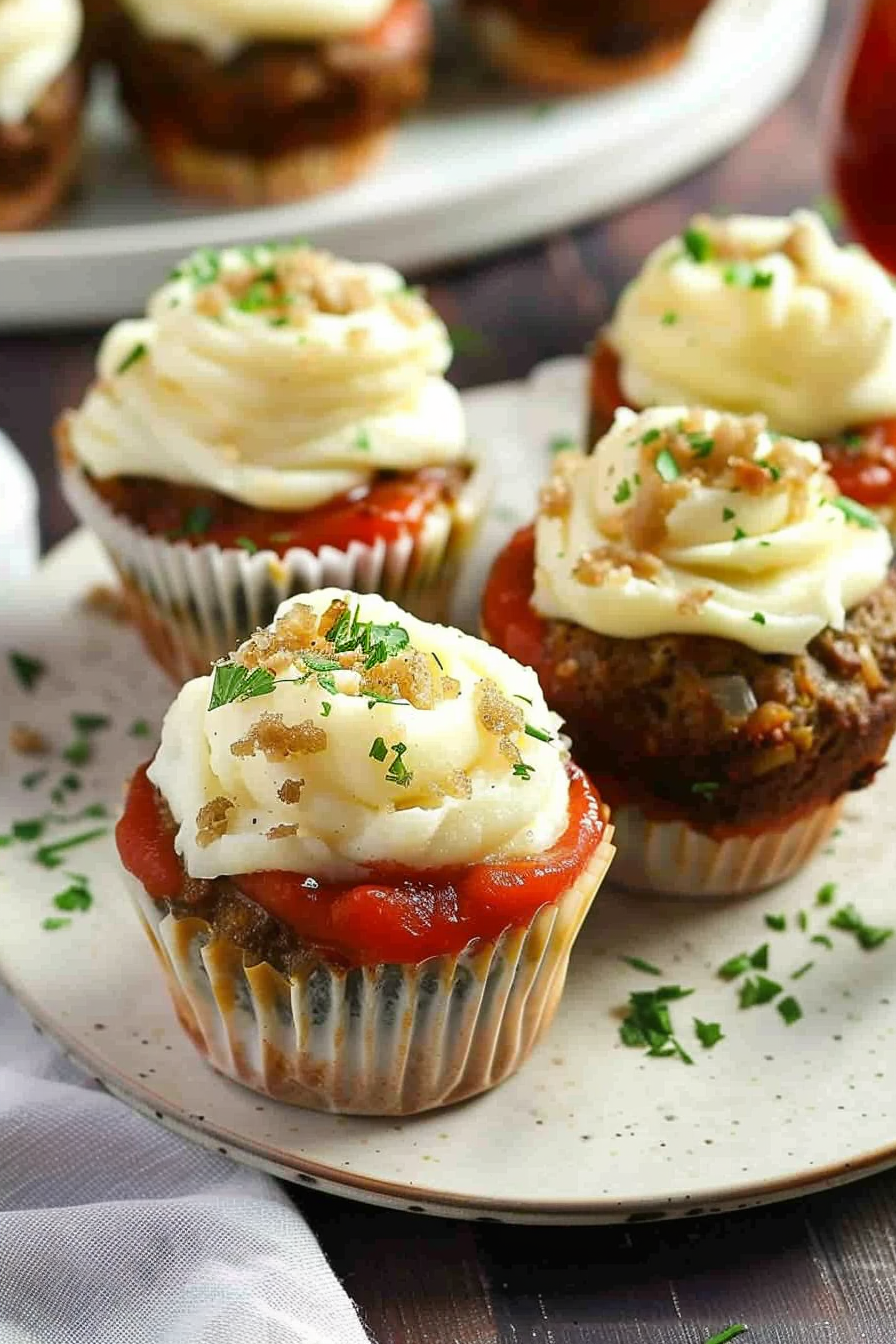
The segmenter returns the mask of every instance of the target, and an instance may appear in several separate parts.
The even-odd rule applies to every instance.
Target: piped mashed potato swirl
[[[178,826],[176,845],[190,875],[199,879],[280,868],[331,881],[358,879],[368,866],[393,864],[418,870],[535,856],[550,848],[567,827],[569,791],[565,749],[559,737],[562,720],[548,709],[535,673],[482,641],[451,628],[423,623],[375,594],[359,597],[329,588],[286,602],[267,631],[260,631],[212,675],[186,683],[165,718],[160,748],[148,774],[163,794]],[[209,709],[214,689],[236,688],[233,680],[265,691]]]
[[[0,123],[15,124],[24,120],[51,84],[71,62],[77,50],[82,28],[82,15],[79,0],[0,0]]]
[[[867,510],[837,495],[817,445],[769,434],[762,416],[745,418],[678,407],[635,412],[619,409],[613,427],[589,457],[570,452],[559,456],[553,479],[544,490],[536,530],[535,608],[546,617],[568,620],[604,635],[626,638],[682,633],[722,637],[768,654],[799,654],[824,627],[843,628],[846,612],[866,598],[884,579],[894,549],[887,533]]]
[[[251,43],[259,41],[305,42],[344,36],[365,31],[379,22],[390,8],[393,0],[123,0],[124,8],[144,32],[158,39],[190,42],[215,59],[223,62]]]
[[[885,271],[862,248],[838,246],[820,216],[800,210],[788,218],[736,216],[725,219],[695,216],[688,231],[657,248],[625,291],[605,337],[620,359],[620,385],[631,406],[698,404],[738,413],[763,412],[777,431],[818,440],[881,418],[896,417],[896,290]]]
[[[277,510],[307,510],[367,483],[381,470],[404,471],[470,461],[460,395],[443,377],[453,353],[445,326],[419,293],[407,289],[400,275],[384,265],[357,265],[299,245],[283,247],[265,246],[194,254],[150,300],[146,319],[118,323],[103,340],[98,363],[99,377],[80,408],[67,418],[68,440],[78,460],[96,477],[141,476],[210,488],[249,505]]]

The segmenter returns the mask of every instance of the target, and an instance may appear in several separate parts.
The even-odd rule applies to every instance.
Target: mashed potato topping
[[[537,525],[534,606],[545,616],[573,621],[599,633],[627,639],[684,632],[732,639],[764,653],[799,653],[825,626],[842,629],[847,611],[865,599],[884,579],[894,549],[888,535],[869,511],[837,494],[816,444],[770,434],[761,415],[745,418],[679,407],[617,412],[614,426],[590,455],[561,454],[552,482],[544,490]]]
[[[160,749],[148,774],[166,799],[178,828],[176,845],[192,878],[286,869],[330,881],[358,878],[368,865],[393,864],[417,870],[470,865],[497,859],[534,857],[551,848],[567,827],[569,792],[560,719],[547,708],[536,674],[496,648],[451,628],[423,623],[375,594],[358,597],[330,588],[284,603],[271,627],[259,632],[213,673],[184,685],[165,719]]]

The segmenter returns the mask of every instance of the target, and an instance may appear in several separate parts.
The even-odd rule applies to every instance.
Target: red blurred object
[[[896,273],[896,0],[871,0],[859,25],[852,67],[849,71],[834,145],[833,170],[836,190],[855,236],[886,269]]]

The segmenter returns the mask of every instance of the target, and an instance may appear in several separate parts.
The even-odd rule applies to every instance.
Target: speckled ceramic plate
[[[0,851],[0,973],[32,1014],[80,1062],[123,1100],[191,1138],[282,1176],[337,1193],[417,1211],[536,1223],[617,1221],[689,1215],[780,1199],[844,1182],[896,1162],[896,939],[865,953],[851,935],[828,928],[832,912],[851,900],[874,925],[894,920],[896,774],[886,770],[873,789],[848,800],[841,833],[806,872],[772,893],[727,908],[628,899],[605,888],[575,949],[566,996],[549,1035],[520,1073],[489,1096],[406,1122],[332,1118],[271,1103],[211,1073],[178,1028],[153,958],[124,895],[109,834],[55,854],[64,862],[52,871],[35,861],[40,847],[110,824],[90,814],[68,823],[49,822],[42,837],[16,840]],[[52,555],[21,607],[2,616],[0,644],[40,659],[47,669],[30,692],[20,686],[2,659],[0,691],[4,722],[34,725],[49,736],[53,754],[31,761],[0,748],[0,829],[50,813],[78,814],[100,802],[115,813],[127,774],[150,753],[170,691],[146,661],[132,632],[84,611],[80,599],[107,572],[92,541],[78,534]],[[487,560],[513,525],[529,512],[551,438],[577,426],[582,366],[574,363],[547,368],[533,385],[486,389],[467,398],[475,433],[492,444],[505,492],[487,530],[461,603],[466,620]],[[694,1063],[648,1057],[619,1042],[619,1015],[629,993],[673,981],[696,992],[673,1006],[673,1022]],[[714,974],[723,960],[768,943],[768,974],[800,1003],[804,1016],[788,1027],[773,1005],[739,1010],[737,988]],[[74,767],[61,754],[72,742],[71,714],[107,714],[112,723],[89,734],[93,759]],[[70,872],[85,876],[95,899],[88,910],[59,911],[53,898],[72,884]],[[695,1038],[693,1018],[720,1023],[726,1038],[708,1051]],[[620,958],[639,955],[663,969],[662,981],[638,972]],[[818,905],[818,889],[835,882],[832,905]],[[785,916],[785,932],[766,927],[765,914]],[[146,720],[151,736],[132,735],[138,720]],[[46,918],[71,920],[61,928],[44,929]],[[75,791],[59,783],[68,774],[81,786]]]

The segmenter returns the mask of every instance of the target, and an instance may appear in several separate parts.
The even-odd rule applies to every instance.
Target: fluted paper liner
[[[613,868],[613,883],[634,892],[703,899],[722,899],[746,896],[786,880],[802,867],[825,842],[838,822],[842,805],[842,798],[818,808],[782,828],[753,835],[739,835],[717,840],[682,821],[658,822],[649,820],[639,808],[627,804],[613,810],[619,854]]]
[[[163,968],[181,1024],[215,1070],[265,1095],[310,1109],[369,1115],[406,1115],[462,1100],[499,1084],[521,1065],[550,1021],[563,991],[571,949],[614,854],[609,825],[587,866],[556,903],[542,906],[527,925],[507,930],[494,942],[473,941],[461,954],[434,957],[415,965],[384,965],[347,969],[319,959],[289,978],[266,963],[247,965],[240,949],[228,939],[217,938],[205,920],[166,913],[131,875],[125,874],[128,888]]]
[[[269,549],[250,554],[239,548],[222,548],[213,543],[195,546],[150,535],[108,507],[77,465],[62,467],[62,489],[75,514],[99,537],[120,575],[133,616],[152,655],[177,683],[207,673],[212,662],[229,654],[256,629],[270,624],[280,603],[291,596],[331,586],[362,593],[377,592],[427,621],[445,619],[459,565],[471,542],[485,506],[488,490],[484,470],[477,465],[455,502],[431,509],[419,534],[370,545],[353,540],[345,551],[325,546],[317,553],[297,546],[281,557]]]

